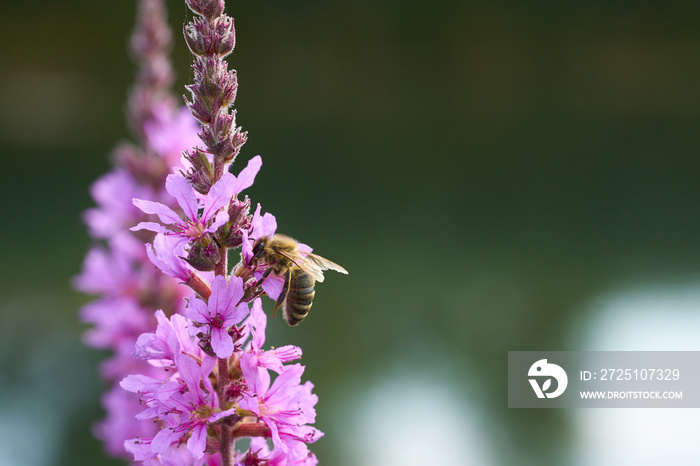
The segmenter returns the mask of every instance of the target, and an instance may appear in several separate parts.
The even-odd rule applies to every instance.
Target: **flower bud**
[[[241,127],[237,127],[235,133],[232,137],[232,143],[237,151],[239,151],[242,146],[247,142],[247,131],[245,132],[241,132]]]
[[[210,20],[222,15],[224,10],[224,0],[186,0],[187,6],[195,13],[205,17]]]
[[[241,127],[237,127],[233,134],[229,133],[225,141],[223,141],[218,145],[226,149],[220,153],[225,154],[224,161],[228,163],[233,161],[240,151],[242,146],[244,145],[247,140],[247,132],[242,132]]]
[[[250,199],[246,196],[243,201],[232,199],[228,209],[229,217],[229,221],[217,230],[217,238],[220,244],[228,248],[234,248],[242,245],[242,231],[250,229]]]
[[[190,248],[187,257],[183,258],[195,269],[201,271],[212,271],[219,260],[220,259],[219,248],[208,235],[203,237],[190,243]]]
[[[192,53],[199,56],[210,55],[213,51],[213,32],[208,22],[201,18],[195,18],[189,23],[183,26],[183,32],[186,43]]]
[[[196,18],[192,21],[183,27],[184,36],[189,49],[194,54],[200,56],[210,56],[216,54],[222,56],[228,55],[233,49],[235,45],[235,33],[233,20],[229,17],[224,17],[218,19],[213,25],[201,18]]]
[[[190,162],[192,166],[185,175],[186,178],[196,191],[206,195],[211,187],[215,176],[213,168],[206,153],[198,149],[194,149],[194,151],[188,151],[184,154],[186,159]]]
[[[191,102],[184,94],[183,97],[185,103],[194,117],[201,123],[204,125],[210,125],[212,122],[215,114],[209,106],[204,104],[201,98],[197,93],[195,85],[189,85],[185,87],[190,91],[192,98]]]
[[[215,49],[216,53],[225,56],[232,52],[235,46],[235,31],[233,18],[225,16],[216,23],[216,34]]]
[[[232,105],[236,98],[238,85],[237,78],[237,74],[235,70],[231,70],[221,75],[220,84],[221,88],[220,103],[222,107],[227,108]]]

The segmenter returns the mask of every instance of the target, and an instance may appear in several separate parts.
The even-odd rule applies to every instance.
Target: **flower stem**
[[[220,450],[222,461],[222,465],[227,466],[234,466],[235,460],[235,439],[231,434],[231,428],[225,423],[221,424],[220,446]],[[219,358],[218,361],[218,379],[217,388],[220,407],[222,411],[227,409],[227,405],[228,401],[226,395],[227,388],[230,383],[229,374],[228,359]]]
[[[227,276],[227,268],[228,270],[227,261],[227,253],[228,249],[224,246],[220,246],[220,254],[221,258],[215,265],[215,270],[214,268],[215,275],[220,275]]]
[[[227,251],[227,247],[222,244],[219,248],[220,255],[220,259],[215,265],[215,270],[214,268],[215,275],[222,275],[227,276],[228,270],[227,260],[228,258]],[[214,162],[214,182],[218,181],[223,175],[225,170],[226,164],[222,159],[214,157]]]

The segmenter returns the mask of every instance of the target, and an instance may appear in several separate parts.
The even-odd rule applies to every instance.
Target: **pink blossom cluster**
[[[185,29],[186,42],[195,56],[195,82],[189,88],[188,108],[175,109],[172,97],[164,90],[170,80],[157,81],[167,47],[163,0],[142,0],[133,44],[142,69],[130,99],[130,116],[138,144],[121,144],[115,152],[116,167],[92,186],[92,194],[97,206],[84,214],[91,235],[98,243],[87,253],[81,274],[75,280],[76,288],[99,297],[82,308],[79,316],[92,327],[84,334],[87,345],[113,352],[101,367],[101,375],[111,387],[102,400],[108,416],[94,428],[109,454],[149,465],[314,465],[318,462],[307,446],[323,435],[313,427],[317,397],[310,382],[302,383],[303,365],[291,363],[301,357],[301,349],[293,346],[264,349],[267,318],[262,306],[265,295],[276,301],[285,281],[260,269],[251,258],[256,239],[276,233],[276,218],[259,206],[251,213],[249,197],[240,194],[253,184],[263,162],[257,155],[235,176],[229,170],[247,137],[236,125],[231,109],[237,86],[234,72],[227,70],[224,58],[233,48],[233,20],[223,13],[223,0],[185,0],[197,17]],[[228,264],[229,249],[238,250],[239,261],[230,274]],[[236,450],[236,439],[250,438],[248,449]]]

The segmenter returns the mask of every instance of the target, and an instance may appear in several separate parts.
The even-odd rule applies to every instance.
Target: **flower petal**
[[[222,210],[217,213],[214,220],[210,226],[210,227],[205,230],[205,232],[213,233],[222,225],[229,221],[229,216],[228,212]]]
[[[139,393],[143,391],[153,390],[156,387],[160,385],[160,380],[140,374],[131,374],[122,379],[119,385],[125,390],[135,393]]]
[[[187,450],[191,453],[194,458],[199,459],[204,455],[204,451],[206,446],[206,437],[207,425],[204,423],[198,425],[192,429],[192,434],[190,438],[187,442]]]
[[[270,274],[264,281],[261,286],[270,298],[276,301],[283,290],[285,279],[281,277],[274,274]],[[262,278],[263,272],[256,271],[255,275],[258,280]]]
[[[194,273],[185,263],[180,257],[185,255],[184,249],[186,242],[184,239],[173,235],[158,234],[154,239],[153,245],[147,244],[147,253],[148,257],[153,264],[166,274],[186,282]]]
[[[153,232],[165,234],[170,231],[162,225],[158,223],[152,222],[141,222],[135,226],[130,228],[130,231],[148,230]]]
[[[139,438],[132,439],[124,440],[124,449],[130,453],[134,454],[134,461],[144,461],[149,459],[156,455],[156,454],[152,449],[151,443],[147,443]]]
[[[232,338],[225,329],[212,327],[211,332],[211,345],[218,358],[228,358],[233,354],[234,346]]]
[[[239,174],[236,178],[236,182],[234,188],[234,194],[237,194],[253,185],[256,176],[262,165],[262,158],[258,155],[250,159],[246,167]]]
[[[235,407],[228,410],[213,414],[213,415],[208,418],[208,423],[213,423],[225,417],[232,415],[236,413],[236,409]]]
[[[256,356],[246,351],[241,358],[241,369],[247,386],[252,392],[251,396],[256,396],[261,399],[264,397],[270,385],[270,376],[267,370],[258,366],[258,361]],[[258,410],[254,411],[259,414]],[[257,399],[254,403],[257,404]]]
[[[151,201],[134,198],[132,201],[134,205],[147,214],[156,214],[164,224],[178,224],[182,223],[182,219],[170,208],[160,203]]]
[[[211,187],[205,199],[204,209],[202,215],[202,222],[206,222],[220,209],[229,203],[233,195],[233,190],[235,182],[235,178],[232,174],[227,172],[213,185]]]
[[[222,326],[227,327],[237,324],[243,320],[249,313],[249,309],[247,303],[241,303],[229,312],[228,312],[223,321]]]
[[[177,432],[173,429],[166,427],[159,431],[153,439],[151,443],[151,448],[154,453],[160,453],[164,452],[176,441],[181,437],[181,433]]]
[[[276,398],[275,394],[281,396],[279,398],[285,401],[290,401],[286,393],[290,387],[294,387],[299,386],[305,368],[300,364],[286,365],[284,372],[279,375],[272,384],[272,386],[267,390],[266,397],[269,399]]]
[[[228,291],[230,303],[230,307],[236,306],[243,296],[244,294],[243,285],[243,281],[241,277],[233,276],[229,279]]]
[[[227,292],[228,292],[226,279],[223,275],[215,276],[211,284],[211,294],[208,300],[208,305],[210,310],[210,314],[212,317],[218,315],[224,316],[226,309],[226,303],[228,299]]]
[[[177,369],[188,388],[191,395],[195,395],[201,400],[204,396],[200,387],[201,375],[201,370],[199,364],[196,362],[188,355],[181,353],[176,355],[176,365]]]
[[[196,220],[198,217],[198,204],[194,189],[182,174],[178,173],[179,174],[170,174],[166,179],[165,187],[168,193],[175,197],[178,203],[183,210],[186,216],[191,220]]]
[[[250,238],[257,239],[263,236],[271,235],[275,233],[277,226],[276,219],[273,214],[267,213],[261,216],[261,205],[258,203],[256,210],[251,221],[251,231]]]
[[[210,323],[211,316],[209,314],[209,309],[206,303],[199,299],[194,297],[189,300],[188,308],[189,310],[188,317],[193,321],[202,324]]]
[[[248,265],[253,257],[253,242],[249,241],[248,231],[243,230],[242,235],[241,257],[242,257],[244,264]]]
[[[258,298],[253,303],[250,313],[250,317],[248,321],[253,327],[252,335],[253,333],[252,344],[255,351],[260,350],[265,341],[265,333],[267,321],[267,317],[262,308],[262,301]]]

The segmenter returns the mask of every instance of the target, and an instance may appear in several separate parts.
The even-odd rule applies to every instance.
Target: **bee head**
[[[267,239],[267,237],[263,237],[258,239],[254,245],[253,250],[253,257],[258,259],[262,257],[264,253],[264,250]]]

